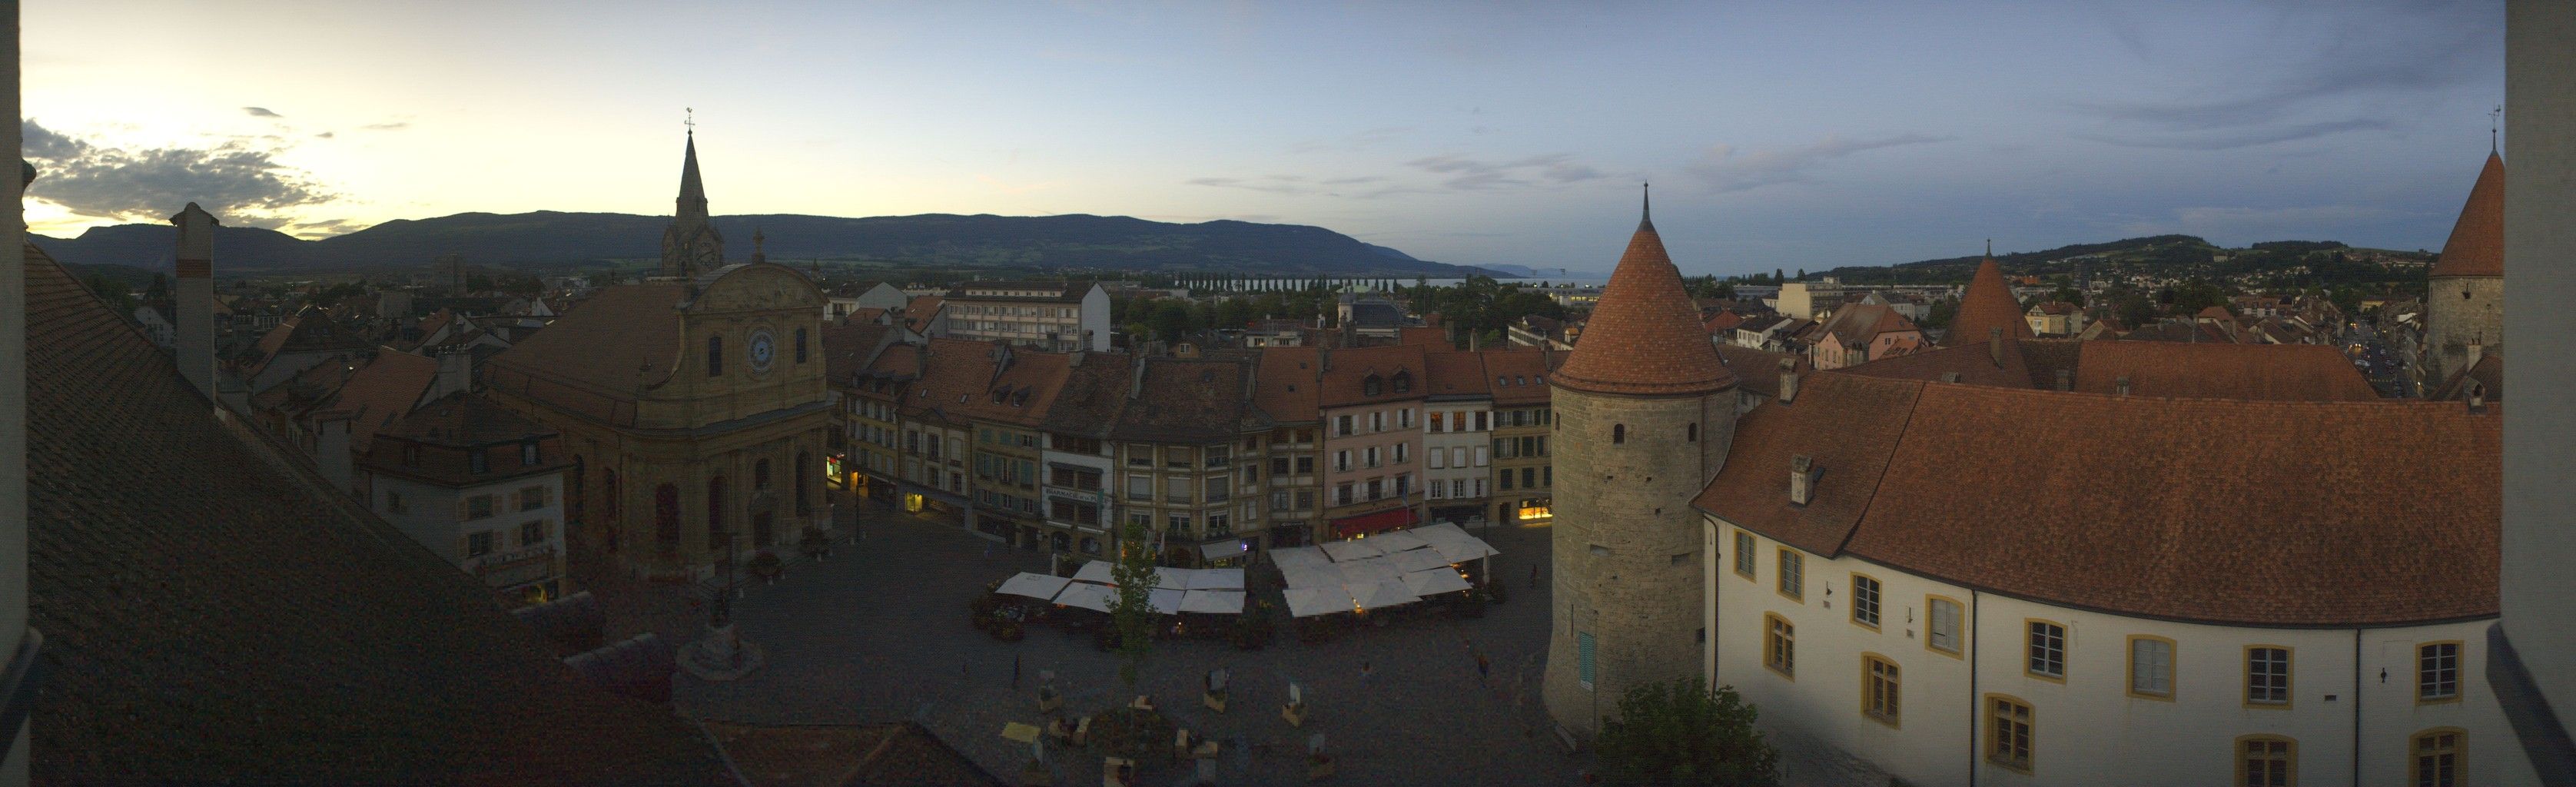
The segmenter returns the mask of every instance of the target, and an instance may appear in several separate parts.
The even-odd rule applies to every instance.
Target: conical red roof
[[[2498,277],[2503,276],[2503,194],[2505,171],[2500,156],[2491,153],[2473,187],[2452,232],[2430,272],[2431,277],[2467,276]]]
[[[1996,262],[1989,256],[1981,264],[1963,295],[1949,332],[1945,337],[1944,346],[1958,346],[1988,341],[1992,329],[2001,328],[2006,341],[2031,338],[2033,334],[2024,318],[2024,311],[2013,297]]]
[[[1636,395],[1674,395],[1703,394],[1731,388],[1737,380],[1722,362],[1650,219],[1642,220],[1566,361],[1550,378],[1557,386],[1585,392]]]

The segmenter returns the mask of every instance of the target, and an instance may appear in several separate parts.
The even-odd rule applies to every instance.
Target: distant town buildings
[[[1050,352],[1085,351],[1102,352],[1111,348],[1110,298],[1099,284],[1086,282],[977,281],[958,285],[945,293],[945,337],[979,341],[1000,341]]]

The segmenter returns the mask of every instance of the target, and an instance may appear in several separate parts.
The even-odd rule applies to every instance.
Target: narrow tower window
[[[1614,424],[1613,433],[1613,444],[1624,444],[1625,434],[1624,424]]]
[[[708,376],[713,377],[721,375],[723,364],[723,351],[722,340],[720,336],[712,336],[708,338],[706,354],[706,368]]]
[[[1686,425],[1686,442],[1696,442],[1699,430],[1696,423]]]

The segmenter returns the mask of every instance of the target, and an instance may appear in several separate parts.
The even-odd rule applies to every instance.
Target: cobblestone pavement
[[[1336,784],[1580,784],[1591,756],[1565,754],[1552,737],[1537,690],[1545,655],[1549,594],[1529,586],[1529,559],[1545,559],[1549,530],[1497,528],[1483,535],[1499,550],[1494,576],[1511,583],[1509,600],[1478,619],[1419,618],[1348,630],[1323,643],[1302,644],[1284,624],[1268,648],[1244,652],[1221,640],[1159,640],[1137,693],[1149,694],[1180,726],[1219,740],[1218,784],[1304,785],[1303,746],[1309,734],[1321,733],[1337,761]],[[843,532],[865,534],[820,563],[795,558],[780,582],[747,588],[735,614],[742,636],[766,650],[767,664],[743,680],[716,684],[678,675],[674,702],[691,717],[770,724],[850,724],[914,718],[996,775],[1016,776],[1030,748],[998,737],[1005,722],[1044,723],[1034,703],[1041,670],[1053,670],[1075,716],[1122,704],[1131,696],[1116,679],[1117,655],[1094,649],[1089,638],[1033,625],[1022,643],[1001,643],[968,625],[967,606],[988,583],[1020,571],[1047,572],[1045,556],[1004,548],[952,526],[875,510],[843,515]],[[602,589],[615,637],[650,629],[683,644],[701,637],[704,615],[682,587],[610,583]],[[1885,786],[1885,777],[1849,772],[1848,757],[1803,746],[1783,751],[1797,784]],[[1098,755],[1049,751],[1057,785],[1099,785]],[[1230,711],[1220,715],[1198,704],[1201,677],[1219,666],[1232,673]],[[1300,730],[1278,716],[1290,681],[1300,684],[1312,714]],[[1144,784],[1181,784],[1193,781],[1187,764],[1149,768]],[[1490,681],[1479,681],[1469,643],[1493,661]]]

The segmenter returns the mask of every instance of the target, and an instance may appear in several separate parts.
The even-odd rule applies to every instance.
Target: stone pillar
[[[184,377],[211,401],[216,396],[215,379],[213,308],[213,285],[211,277],[211,249],[214,230],[220,223],[192,201],[170,221],[178,227],[175,297],[175,338],[177,363]]]

